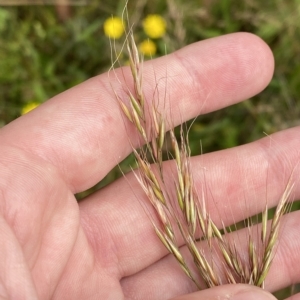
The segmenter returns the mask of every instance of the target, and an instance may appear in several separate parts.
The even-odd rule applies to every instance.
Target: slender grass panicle
[[[228,227],[216,225],[207,208],[205,193],[199,193],[194,183],[191,165],[188,139],[181,126],[179,141],[173,129],[166,132],[167,122],[165,111],[159,111],[156,104],[146,101],[143,89],[143,60],[139,55],[132,30],[129,25],[125,43],[129,59],[129,64],[134,84],[134,89],[124,88],[127,99],[123,99],[115,92],[116,98],[125,118],[132,123],[140,136],[144,145],[137,150],[132,148],[138,167],[135,176],[155,212],[157,218],[151,219],[155,233],[164,246],[173,256],[187,276],[192,280],[199,289],[216,286],[228,283],[244,283],[263,287],[274,256],[282,217],[288,210],[290,206],[289,200],[293,185],[288,183],[276,209],[272,220],[268,223],[268,208],[267,204],[261,215],[261,223],[254,226],[251,218],[247,219],[246,226],[242,230],[246,231],[248,235],[246,240],[247,246],[241,246],[239,240],[234,238],[232,232],[236,229],[235,225]],[[163,150],[167,148],[167,156],[172,159],[174,173],[165,172],[163,168]],[[190,253],[190,258],[184,255],[179,240],[183,240]],[[180,239],[177,234],[181,235]]]

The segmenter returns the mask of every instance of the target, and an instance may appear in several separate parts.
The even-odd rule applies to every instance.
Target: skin
[[[88,197],[78,204],[73,194],[89,189],[100,180],[119,162],[131,152],[130,139],[136,147],[138,143],[133,127],[120,116],[120,109],[112,91],[112,87],[119,93],[122,89],[120,82],[103,74],[87,81],[51,99],[33,111],[2,128],[0,136],[0,299],[167,299],[195,292],[195,287],[183,273],[155,235],[150,220],[137,199],[144,199],[144,195],[130,174]],[[165,105],[171,109],[174,125],[200,114],[220,109],[248,98],[258,93],[268,85],[273,73],[274,63],[272,53],[266,44],[256,36],[244,33],[237,33],[196,43],[167,56],[145,63],[144,87],[147,99],[151,99],[157,78],[163,78],[168,73],[168,95]],[[300,174],[297,164],[299,160],[300,128],[295,127],[273,135],[271,150],[269,137],[246,145],[193,158],[192,164],[196,183],[199,187],[202,174],[199,170],[203,165],[209,170],[206,179],[213,194],[213,201],[209,201],[213,215],[218,218],[217,203],[226,224],[245,217],[245,211],[250,214],[263,207],[261,196],[265,198],[267,181],[270,206],[276,205],[291,172],[296,179]],[[284,229],[266,285],[266,290],[273,291],[300,281],[300,258],[298,254],[300,249],[299,233],[300,213],[296,211],[285,218]],[[272,299],[269,294],[258,289],[240,285],[230,285],[188,295],[176,299],[249,299],[244,296],[236,298],[227,295],[243,295],[243,291],[252,292],[256,299]],[[124,69],[124,75],[131,89],[132,85],[128,69]],[[292,195],[299,199],[300,189],[295,187]],[[115,70],[118,77],[123,78],[120,70]],[[159,88],[164,92],[164,81]]]

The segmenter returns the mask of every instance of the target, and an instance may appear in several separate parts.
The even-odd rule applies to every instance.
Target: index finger
[[[117,91],[122,89],[122,83],[115,79],[109,79],[106,73],[87,81],[53,98],[30,113],[16,120],[1,130],[0,135],[0,145],[8,144],[36,154],[56,166],[74,193],[84,190],[92,186],[104,177],[114,166],[131,152],[129,140],[134,138],[135,130],[126,129],[112,87]],[[196,43],[186,47],[172,54],[144,63],[144,90],[146,98],[150,101],[156,87],[157,79],[163,78],[168,74],[172,74],[167,82],[166,106],[172,108],[172,123],[176,125],[195,116],[231,105],[247,98],[261,91],[270,80],[273,73],[273,57],[269,48],[262,40],[253,35],[245,33],[236,33]],[[129,68],[115,70],[119,78],[129,76]],[[159,88],[164,91],[164,79]],[[128,80],[127,84],[131,88],[132,80]]]

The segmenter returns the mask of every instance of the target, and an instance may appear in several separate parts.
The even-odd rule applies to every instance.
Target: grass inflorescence
[[[207,208],[205,193],[199,192],[195,186],[191,164],[188,137],[182,125],[180,130],[179,139],[177,139],[174,129],[165,130],[173,125],[166,117],[167,112],[158,110],[157,100],[150,104],[146,101],[143,87],[143,60],[139,54],[131,27],[129,26],[124,47],[128,50],[129,64],[134,85],[134,89],[124,88],[127,99],[115,92],[116,97],[123,115],[134,127],[140,137],[142,146],[137,150],[132,147],[138,168],[135,172],[135,176],[153,209],[156,217],[151,217],[154,231],[161,242],[173,256],[187,276],[192,280],[199,289],[226,284],[244,283],[264,287],[264,283],[273,260],[279,236],[279,230],[283,214],[289,210],[290,206],[289,198],[294,184],[288,183],[271,220],[268,221],[268,213],[269,209],[267,203],[261,215],[261,224],[253,224],[253,218],[248,217],[242,230],[247,231],[247,237],[244,244],[232,233],[237,229],[235,225],[227,227],[221,222],[221,226],[216,224]],[[172,159],[173,171],[164,171],[163,154],[166,148],[167,157]],[[184,254],[181,240],[190,252],[190,258]]]

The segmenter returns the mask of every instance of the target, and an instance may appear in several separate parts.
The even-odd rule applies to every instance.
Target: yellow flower
[[[142,54],[146,56],[152,56],[156,53],[157,49],[156,45],[153,41],[148,39],[149,40],[145,40],[139,44],[139,49]]]
[[[124,31],[124,25],[122,19],[118,17],[111,17],[107,19],[106,19],[104,23],[104,34],[110,38],[118,39],[123,35]]]
[[[27,113],[35,108],[41,104],[37,102],[30,102],[23,106],[22,111],[21,109],[21,114],[23,115]]]
[[[166,21],[159,15],[154,14],[152,15],[148,15],[143,21],[143,27],[146,34],[151,38],[159,38],[163,36],[165,34],[166,30]]]

